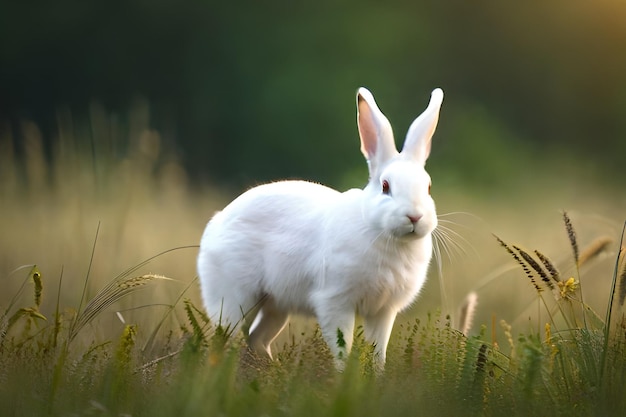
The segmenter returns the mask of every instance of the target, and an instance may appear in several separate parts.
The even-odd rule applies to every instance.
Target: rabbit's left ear
[[[388,120],[380,110],[377,105],[372,94],[365,88],[361,87],[357,93],[357,121],[358,129],[361,141],[361,151],[368,162],[371,178],[375,178],[379,174],[378,169],[398,153],[395,145],[392,128]]]
[[[440,108],[443,100],[443,92],[439,87],[431,92],[431,98],[428,106],[420,116],[414,120],[409,129],[407,135],[401,154],[409,157],[423,164],[425,163],[430,153],[432,137],[437,126]]]

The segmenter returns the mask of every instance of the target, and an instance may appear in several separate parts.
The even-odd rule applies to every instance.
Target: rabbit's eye
[[[387,180],[383,180],[382,185],[382,190],[383,194],[389,195],[390,193],[390,186],[388,181]]]
[[[428,189],[428,193],[430,196],[431,192],[431,185],[432,185],[429,181]]]

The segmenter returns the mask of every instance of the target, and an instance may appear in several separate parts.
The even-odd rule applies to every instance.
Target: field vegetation
[[[0,12],[0,416],[294,416],[467,415],[626,416],[626,365],[624,307],[626,270],[622,229],[626,214],[626,140],[626,2],[620,0],[521,2],[319,0],[315,2],[229,2],[160,0],[133,2],[2,2]],[[371,89],[399,139],[437,86],[446,94],[428,166],[440,220],[437,257],[419,300],[396,320],[384,374],[370,370],[371,349],[359,335],[345,372],[337,374],[314,321],[296,317],[272,348],[278,358],[270,364],[248,355],[242,337],[206,319],[200,302],[195,263],[200,235],[211,214],[254,183],[300,176],[343,190],[364,185],[368,170],[358,150],[354,94],[359,85]]]
[[[514,182],[515,190],[461,190],[450,182],[434,190],[445,238],[427,286],[415,306],[397,319],[384,374],[377,374],[371,370],[371,347],[364,343],[358,328],[355,348],[344,373],[337,373],[314,321],[296,318],[276,343],[277,359],[271,363],[250,356],[241,337],[206,318],[200,303],[195,270],[197,246],[204,224],[236,191],[192,183],[171,149],[164,147],[158,132],[148,128],[146,109],[138,107],[125,128],[96,110],[83,128],[61,113],[55,149],[45,150],[36,126],[25,122],[21,131],[24,146],[18,155],[9,136],[0,138],[0,284],[0,415],[157,416],[239,415],[243,416],[496,415],[623,415],[626,411],[626,324],[624,317],[626,262],[622,241],[623,201],[612,192],[574,177],[562,179],[561,184],[578,184],[557,189],[547,180],[537,187],[531,176]],[[473,312],[470,327],[464,309]],[[91,140],[76,140],[86,134]]]

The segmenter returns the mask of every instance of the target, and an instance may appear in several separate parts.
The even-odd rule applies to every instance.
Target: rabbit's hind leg
[[[255,351],[260,354],[266,354],[272,359],[271,347],[270,346],[273,341],[283,329],[287,323],[289,318],[289,314],[283,310],[277,309],[272,299],[268,298],[261,307],[250,328],[248,340],[249,346]]]

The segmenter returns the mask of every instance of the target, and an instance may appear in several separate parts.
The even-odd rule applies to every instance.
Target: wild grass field
[[[440,244],[440,267],[434,262],[428,284],[413,308],[398,317],[390,345],[386,371],[379,375],[371,370],[371,347],[364,343],[357,328],[357,342],[344,373],[337,373],[315,323],[297,318],[276,343],[277,359],[269,364],[249,356],[241,337],[206,319],[201,307],[195,269],[196,246],[206,221],[237,192],[192,184],[174,154],[146,124],[140,108],[127,130],[96,112],[82,131],[67,114],[60,116],[57,148],[45,151],[37,127],[24,122],[19,135],[24,144],[19,157],[10,136],[0,137],[0,415],[13,416],[181,416],[218,415],[239,416],[520,415],[558,416],[623,415],[626,411],[626,323],[624,319],[626,261],[621,239],[625,200],[617,191],[563,176],[550,187],[533,184],[511,191],[475,192],[449,187],[434,191],[446,240]],[[473,325],[463,332],[463,307],[475,297]],[[79,135],[88,135],[92,140],[85,146]]]

